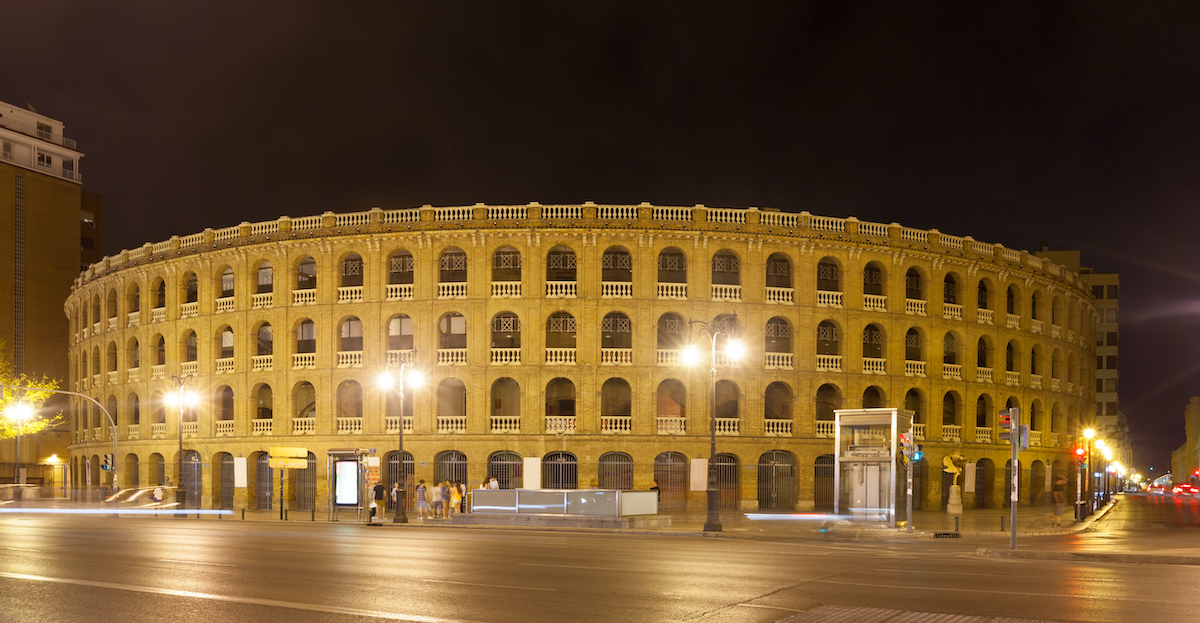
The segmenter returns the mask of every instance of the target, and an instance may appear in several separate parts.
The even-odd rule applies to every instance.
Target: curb
[[[1135,554],[1129,554],[1057,551],[1017,550],[1003,550],[980,548],[975,554],[980,557],[995,558],[1043,560],[1103,562],[1150,564],[1200,565],[1200,556],[1149,555]]]

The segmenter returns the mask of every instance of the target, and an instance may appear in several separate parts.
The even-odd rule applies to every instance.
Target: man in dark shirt
[[[382,520],[384,513],[385,505],[386,487],[380,482],[376,482],[373,488],[373,496],[376,508],[371,514],[371,518],[373,521],[377,512],[380,519]]]

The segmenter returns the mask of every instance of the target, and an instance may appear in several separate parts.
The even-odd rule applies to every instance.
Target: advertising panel
[[[359,477],[359,465],[357,460],[338,460],[334,462],[335,486],[335,504],[339,506],[358,506],[360,486]]]

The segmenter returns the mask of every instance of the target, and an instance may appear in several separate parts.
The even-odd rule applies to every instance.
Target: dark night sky
[[[1200,220],[1200,5],[1193,3],[919,3],[789,3],[742,8],[737,3],[583,2],[378,3],[282,1],[179,3],[7,0],[0,8],[6,34],[0,41],[0,98],[64,121],[81,148],[85,188],[105,196],[106,252],[241,222],[337,211],[476,203],[581,202],[770,207],[928,228],[1019,248],[1083,249],[1085,264],[1122,277],[1121,400],[1135,439],[1137,467],[1166,472],[1171,451],[1183,442],[1182,408],[1199,387],[1200,266],[1191,248]]]

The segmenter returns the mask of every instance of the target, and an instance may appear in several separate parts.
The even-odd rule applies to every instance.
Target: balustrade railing
[[[630,348],[601,348],[601,354],[600,361],[601,365],[632,365],[632,358],[633,350]]]
[[[491,296],[494,298],[521,298],[521,281],[492,281],[492,292]]]
[[[151,434],[152,438],[160,439],[165,437],[165,423],[151,423]]]
[[[686,431],[686,418],[682,417],[666,417],[656,417],[656,430],[658,434],[684,434]]]
[[[135,383],[140,382],[140,368],[127,368],[127,383]]]
[[[737,302],[741,301],[740,291],[741,293],[741,285],[728,285],[712,284],[710,291],[710,299],[714,301],[718,301]]]
[[[230,357],[228,358],[219,358],[215,360],[215,373],[219,374],[224,373],[230,373],[234,372],[234,358]]]
[[[1031,374],[1030,379],[1030,385],[1031,389],[1042,389],[1042,375]]]
[[[92,334],[93,336],[101,334],[102,329],[102,323],[99,321],[95,321],[92,326]]]
[[[984,427],[977,427],[975,430],[975,443],[992,443],[992,428]]]
[[[926,424],[922,423],[913,423],[913,435],[914,439],[919,440],[926,440]]]
[[[545,363],[548,365],[576,365],[576,348],[545,348]]]
[[[151,366],[151,380],[160,380],[165,379],[166,374],[165,371],[165,364],[157,364]]]
[[[817,306],[821,307],[842,308],[842,292],[818,290],[817,293]]]
[[[317,303],[317,291],[314,287],[313,289],[309,289],[293,290],[293,300],[292,304],[295,306],[302,305],[312,305]]]
[[[781,287],[766,287],[765,300],[766,304],[794,304],[794,289]]]
[[[271,370],[273,367],[273,355],[256,355],[252,357],[252,371],[258,371]]]
[[[1042,446],[1042,431],[1031,430],[1029,433],[1029,444],[1032,446]]]
[[[273,434],[273,419],[251,419],[252,429],[252,435],[269,435]]]
[[[131,328],[136,327],[140,325],[140,311],[135,311],[127,313],[127,327]]]
[[[657,349],[657,361],[658,365],[671,366],[677,366],[681,364],[681,351],[678,349]]]
[[[1051,338],[1060,338],[1062,330],[1061,326],[1052,323],[1051,328]]]
[[[926,316],[927,302],[923,300],[911,299],[906,299],[905,304],[906,314],[911,315]]]
[[[198,422],[192,421],[194,422],[182,422],[182,432],[184,437],[194,437],[198,436]]]
[[[815,433],[817,437],[822,437],[827,438],[835,436],[836,428],[836,422],[831,420],[817,420],[815,423]]]
[[[1030,329],[1031,333],[1040,335],[1043,334],[1043,321],[1036,319],[1031,319],[1030,325]]]
[[[784,369],[788,370],[793,369],[793,361],[794,355],[791,353],[782,353],[766,352],[764,355],[764,367],[768,369]]]
[[[234,433],[234,420],[217,420],[215,423],[215,436],[232,436]]]
[[[816,367],[817,371],[842,372],[842,356],[838,355],[822,355],[818,354],[816,357]]]
[[[101,383],[101,375],[97,373],[92,375],[92,379],[91,386],[94,388],[99,387]]]
[[[957,425],[948,425],[944,424],[942,427],[942,437],[943,441],[948,441],[961,443],[961,426]]]
[[[336,434],[361,434],[363,429],[363,418],[359,417],[336,417]]]
[[[156,308],[151,308],[151,317],[152,323],[165,322],[165,307],[160,307]]]
[[[943,318],[950,320],[962,320],[962,305],[957,304],[943,303]]]
[[[887,295],[881,295],[863,294],[863,309],[873,311],[887,311]]]
[[[926,377],[926,362],[922,361],[915,361],[905,360],[905,375],[912,377]]]
[[[1011,314],[1006,314],[1006,328],[1011,329],[1019,329],[1020,325],[1020,321],[1021,317],[1019,315]]]
[[[943,363],[943,379],[963,380],[962,373],[962,364],[947,364]]]
[[[108,384],[113,385],[117,384],[118,380],[118,371],[115,370],[107,372],[107,380]]]
[[[341,368],[358,367],[363,367],[363,351],[337,351],[337,367]]]
[[[556,434],[574,434],[576,431],[576,418],[573,416],[546,416],[544,420],[545,429],[547,433]]]
[[[736,418],[716,418],[716,435],[721,436],[733,436],[740,435],[740,419]]]
[[[386,297],[387,301],[413,300],[413,284],[387,284],[386,289]]]
[[[181,363],[180,367],[181,375],[187,376],[188,375],[195,375],[198,370],[198,361],[187,361]]]
[[[632,298],[633,292],[632,283],[626,282],[602,282],[601,295],[602,298]]]
[[[490,432],[499,434],[520,433],[520,416],[490,416]]]
[[[993,378],[993,370],[990,368],[976,368],[976,382],[983,383],[991,383]]]
[[[215,313],[225,313],[234,311],[235,307],[235,299],[232,295],[228,297],[220,297],[215,300]]]
[[[442,434],[450,434],[465,433],[467,429],[467,420],[466,416],[446,416],[440,415],[436,417],[437,427],[437,433]]]
[[[870,374],[886,374],[886,359],[879,358],[863,357],[863,372]]]
[[[977,309],[977,314],[976,319],[979,324],[993,325],[993,318],[994,314],[992,310],[986,309]]]
[[[1020,376],[1019,372],[1011,371],[1005,371],[1005,381],[1007,386],[1019,386],[1020,382]]]
[[[309,434],[315,434],[316,430],[316,417],[294,417],[291,419],[292,427],[292,434],[296,435]]]
[[[337,303],[355,303],[363,301],[363,286],[342,286],[337,288],[338,296]]]
[[[1051,391],[1056,391],[1054,392],[1060,391],[1060,387],[1061,383],[1060,379],[1056,378],[1051,378],[1050,387]]]
[[[576,281],[552,281],[546,283],[546,298],[576,298]]]
[[[467,349],[438,349],[437,354],[438,356],[437,365],[467,365]]]
[[[182,303],[180,307],[180,318],[185,318],[196,317],[198,313],[198,302],[190,302],[186,303]]]
[[[1059,441],[1060,437],[1058,433],[1050,433],[1049,437],[1050,441],[1049,445],[1052,447],[1056,447],[1059,445]]]
[[[387,350],[386,357],[387,365],[390,366],[396,367],[404,363],[412,363],[413,359],[414,351],[410,349],[405,350]]]
[[[130,440],[138,440],[140,437],[140,424],[128,424],[126,432],[126,438]]]
[[[258,309],[269,308],[273,306],[273,292],[268,292],[264,293],[255,293],[251,295],[252,309]]]
[[[632,416],[601,416],[600,426],[602,434],[628,434],[632,432]]]
[[[316,353],[293,353],[293,369],[310,369],[315,368],[316,358]]]
[[[398,428],[400,426],[401,420],[400,416],[385,416],[385,434],[397,434],[400,432]],[[404,433],[409,433],[413,432],[413,416],[403,416]]]
[[[764,419],[764,434],[768,436],[792,436],[792,420],[788,419]]]
[[[521,348],[491,348],[491,363],[495,365],[513,365],[521,363]]]
[[[659,299],[676,300],[687,300],[687,284],[681,283],[672,283],[658,282],[657,295]]]

